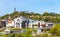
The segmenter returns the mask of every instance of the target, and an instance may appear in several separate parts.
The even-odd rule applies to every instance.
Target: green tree
[[[48,12],[44,12],[43,15],[44,16],[48,16],[50,14]]]
[[[58,35],[60,36],[60,24],[58,24],[54,26],[49,32],[53,35],[55,36]]]

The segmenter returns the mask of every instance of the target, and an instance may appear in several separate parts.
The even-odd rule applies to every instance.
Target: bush
[[[36,34],[37,30],[36,29],[33,30]]]
[[[46,34],[43,34],[35,35],[35,37],[48,37],[48,34],[44,33]]]
[[[31,28],[30,30],[29,28],[27,31],[27,34],[31,34],[32,32]]]
[[[57,36],[59,35],[60,37],[60,32],[59,28],[60,30],[60,25],[58,24],[56,25],[52,28],[51,29],[50,31],[49,31],[52,35]]]

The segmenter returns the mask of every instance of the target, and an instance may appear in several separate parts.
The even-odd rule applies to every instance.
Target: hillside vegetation
[[[37,13],[33,12],[25,11],[19,11],[21,12],[17,11],[10,14],[7,14],[3,16],[1,16],[1,19],[7,19],[9,15],[10,16],[11,16],[13,20],[16,16],[23,16],[27,18],[33,19],[34,21],[34,19],[37,20],[43,20],[47,22],[49,22],[60,23],[60,14],[57,14],[53,12],[48,13],[50,12],[45,12],[42,14]]]

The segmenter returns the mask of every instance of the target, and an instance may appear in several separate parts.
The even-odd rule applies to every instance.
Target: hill
[[[37,20],[43,20],[47,22],[49,22],[60,23],[60,14],[57,14],[53,12],[47,13],[49,12],[45,12],[42,14],[37,13],[33,12],[23,11],[18,12],[20,11],[17,11],[10,14],[7,14],[1,17],[1,19],[7,19],[9,15],[10,16],[11,16],[13,20],[16,16],[23,16],[27,18],[33,19],[34,21],[34,19]]]

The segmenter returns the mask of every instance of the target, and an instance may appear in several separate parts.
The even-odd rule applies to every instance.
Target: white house
[[[41,25],[45,25],[47,24],[43,21],[34,21],[34,19],[32,23],[32,20],[29,24],[29,28],[42,28],[43,26]]]
[[[14,20],[15,29],[16,28],[26,28],[27,27],[26,20],[28,20],[24,17],[20,16],[21,17],[16,17]]]
[[[12,20],[7,20],[7,22],[6,27],[11,28],[9,27],[14,27],[14,21]]]
[[[11,19],[10,15],[6,21],[6,26],[7,28],[14,27],[14,20],[12,20],[12,17]]]
[[[46,23],[47,27],[51,28],[52,27],[54,26],[54,23]]]
[[[21,26],[21,22],[22,22],[20,17],[18,17],[14,19],[14,24],[15,28],[23,28]]]
[[[25,18],[26,17],[20,16],[16,17],[13,21],[10,16],[9,16],[7,20],[6,21],[6,27],[10,28],[14,27],[12,28],[27,28],[29,23],[29,19]]]
[[[48,26],[52,26],[50,22],[50,24],[45,22],[46,21],[40,21],[36,20],[28,19],[22,16],[20,16],[16,17],[13,21],[10,16],[6,23],[6,27],[10,27],[19,28],[39,28],[43,29],[43,28]]]
[[[43,22],[45,23],[40,22],[40,26],[37,30],[37,33],[42,32],[43,32],[44,29],[48,30],[47,31],[51,29],[52,28],[54,24],[53,23],[49,23]]]

